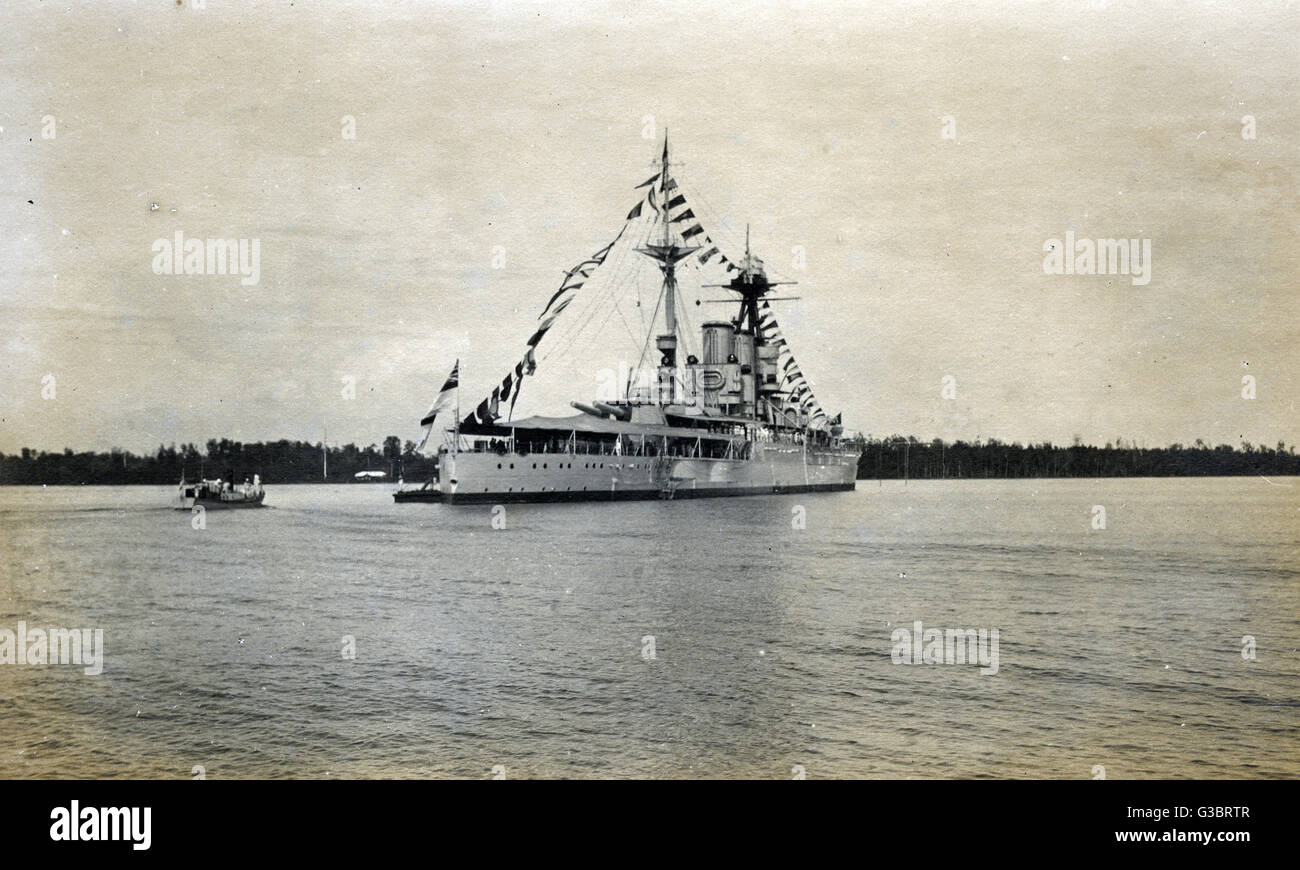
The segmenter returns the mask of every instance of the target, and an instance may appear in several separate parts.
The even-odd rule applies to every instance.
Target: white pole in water
[[[328,472],[327,449],[327,429],[323,422],[322,461],[323,459],[323,481],[327,482]]]
[[[458,371],[455,402],[455,417],[454,434],[453,455],[458,454],[459,446],[460,405],[459,404],[459,384],[464,374],[459,371],[459,365],[457,360],[457,367]]]

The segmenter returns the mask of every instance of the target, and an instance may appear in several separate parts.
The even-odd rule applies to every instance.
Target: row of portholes
[[[584,463],[584,469],[603,469],[605,464],[592,462],[593,463]],[[567,468],[571,469],[574,465],[571,463],[559,463],[556,467],[562,469]],[[637,463],[631,463],[626,468],[633,469],[639,468]],[[503,463],[498,463],[498,470],[503,470]],[[543,462],[542,469],[548,469],[548,464]],[[537,470],[537,464],[533,462],[532,469]],[[514,464],[510,463],[509,468],[514,470]],[[650,467],[647,463],[646,468]]]
[[[599,467],[596,463],[584,463],[584,468],[599,468],[603,469],[603,463],[599,463]],[[558,463],[557,468],[567,468],[571,469],[573,466],[572,462],[568,463]],[[542,463],[542,469],[548,469],[548,463]],[[503,464],[499,462],[497,466],[499,470],[503,469]],[[537,463],[532,463],[532,469],[537,470]],[[509,463],[509,468],[514,469],[514,463]]]
[[[566,491],[572,491],[572,486],[566,487]],[[587,486],[583,486],[581,490],[585,491],[589,488]],[[546,491],[546,488],[544,485],[541,489],[542,493]],[[520,487],[520,492],[526,491],[526,488]],[[508,492],[513,492],[513,487],[508,488]],[[484,492],[488,492],[488,488],[485,488]],[[554,491],[558,491],[558,488],[551,490]]]

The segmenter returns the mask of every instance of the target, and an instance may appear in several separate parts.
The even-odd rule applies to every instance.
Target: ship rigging
[[[418,489],[397,491],[398,501],[533,501],[739,495],[853,488],[857,452],[845,441],[839,415],[832,421],[822,409],[791,352],[770,303],[795,298],[771,296],[776,287],[794,282],[769,280],[762,261],[751,252],[747,227],[744,256],[734,263],[707,232],[672,172],[666,134],[658,172],[637,187],[646,189],[613,241],[568,271],[543,310],[523,356],[491,393],[463,418],[459,410],[460,362],[422,422],[425,444],[439,425],[443,433],[436,477]],[[662,278],[638,362],[616,394],[587,402],[571,401],[578,416],[514,418],[513,411],[525,378],[536,374],[538,346],[616,249],[620,266],[629,249],[655,264]],[[727,283],[700,284],[734,293],[735,318],[705,322],[700,329],[699,355],[683,353],[678,272],[683,265],[722,267]],[[658,359],[646,366],[652,340]]]

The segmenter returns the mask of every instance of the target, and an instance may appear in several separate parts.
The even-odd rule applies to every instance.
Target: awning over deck
[[[461,434],[508,434],[510,429],[559,432],[566,434],[573,432],[602,435],[625,435],[636,437],[704,438],[726,440],[739,437],[720,433],[711,433],[705,429],[666,426],[598,418],[587,413],[564,417],[531,416],[510,422],[500,421],[494,424],[485,426],[481,424],[462,425]]]

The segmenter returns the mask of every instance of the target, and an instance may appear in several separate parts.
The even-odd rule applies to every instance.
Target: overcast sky
[[[153,450],[161,442],[285,438],[366,443],[417,436],[417,423],[457,356],[465,368],[463,404],[475,403],[516,361],[563,272],[613,238],[669,128],[679,173],[719,213],[735,240],[751,222],[754,247],[773,269],[799,281],[800,302],[780,308],[787,337],[824,407],[864,433],[1012,440],[1273,443],[1300,437],[1300,291],[1298,15],[1294,3],[655,3],[561,4],[260,2],[7,2],[0,12],[0,155],[4,168],[0,242],[0,448]],[[152,244],[179,231],[188,237],[260,240],[260,281],[249,287],[230,275],[154,275]],[[1136,287],[1128,276],[1044,274],[1044,243],[1070,231],[1080,238],[1151,239],[1151,282]],[[583,373],[526,385],[519,411],[560,413],[597,393],[597,360]],[[1256,399],[1242,399],[1243,375],[1256,378]],[[1255,118],[1255,139],[1242,138],[1245,115]],[[356,398],[343,397],[343,378],[355,378]],[[355,118],[355,139],[343,136],[344,116]]]

